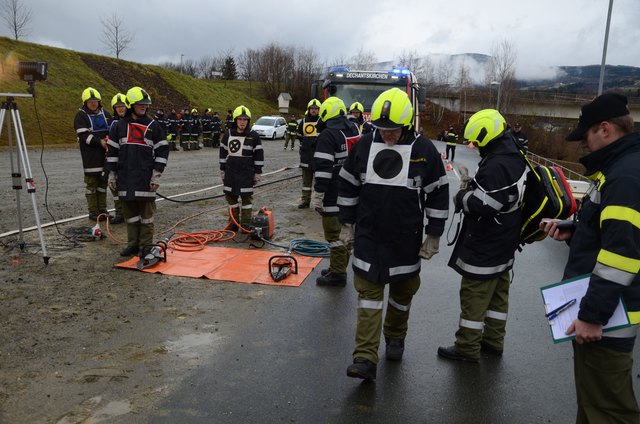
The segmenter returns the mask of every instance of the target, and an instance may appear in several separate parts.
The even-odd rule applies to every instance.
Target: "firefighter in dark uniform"
[[[110,129],[117,125],[117,122],[125,117],[127,112],[126,99],[126,95],[122,93],[118,93],[112,98],[111,102],[113,113],[113,118],[110,125]],[[119,199],[118,192],[116,184],[110,184],[109,188],[114,199],[115,211],[115,216],[110,220],[110,224],[119,224],[124,222],[124,214],[121,201]],[[104,180],[107,180],[109,174],[106,161],[105,162],[105,166],[104,173],[107,178]]]
[[[212,118],[211,117],[212,125],[212,129],[213,135],[212,146],[215,147],[219,147],[220,145],[220,138],[222,131],[222,122],[219,117],[218,112],[214,112]]]
[[[288,122],[287,123],[285,135],[284,150],[286,150],[291,141],[291,150],[294,150],[295,142],[298,132],[298,123],[294,114],[291,114]]]
[[[74,121],[74,127],[80,148],[84,173],[85,193],[90,220],[102,219],[110,219],[107,210],[107,200],[106,196],[107,182],[102,175],[105,163],[109,125],[112,116],[103,110],[101,103],[101,95],[95,88],[89,87],[82,92],[81,98],[83,105],[76,114]]]
[[[528,138],[526,134],[522,129],[520,122],[516,122],[513,127],[512,133],[520,148],[526,153],[528,150],[528,142],[529,142]]]
[[[475,177],[454,196],[455,212],[464,211],[462,228],[448,265],[461,275],[460,301],[461,311],[455,346],[438,348],[438,353],[442,358],[478,363],[481,351],[501,357],[503,350],[507,317],[510,275],[514,260],[514,253],[519,244],[522,213],[520,208],[527,172],[526,164],[506,127],[506,122],[497,110],[485,109],[471,116],[464,129],[464,137],[479,148],[481,159]]]
[[[191,149],[194,150],[200,150],[201,148],[199,141],[199,137],[201,133],[201,120],[199,116],[198,111],[195,107],[191,111],[190,141]]]
[[[234,123],[233,114],[231,110],[228,110],[225,122],[225,131],[227,132],[233,128],[234,128]]]
[[[251,112],[242,104],[233,111],[232,116],[235,126],[224,134],[219,153],[219,160],[225,198],[236,221],[244,228],[248,230],[252,217],[253,186],[260,181],[264,159],[264,153],[259,135],[250,129]],[[231,220],[228,229],[235,231],[237,229],[234,223]],[[241,207],[238,202],[238,196],[241,201]]]
[[[127,113],[125,117],[118,120],[116,125],[111,128],[107,157],[107,169],[109,173],[109,186],[117,186],[127,226],[127,247],[121,252],[121,256],[141,255],[146,248],[153,243],[154,227],[155,199],[161,176],[167,163],[169,152],[169,148],[164,130],[158,122],[146,115],[151,102],[149,94],[140,87],[132,87],[126,94]]]
[[[448,179],[438,152],[431,141],[414,133],[412,122],[413,113],[410,99],[401,89],[393,88],[380,94],[372,106],[371,119],[376,128],[373,133],[366,134],[354,145],[340,173],[339,207],[342,226],[340,238],[347,245],[354,244],[352,267],[354,274],[354,286],[358,293],[357,325],[352,365],[347,368],[347,376],[375,380],[381,331],[385,336],[386,360],[402,360],[411,302],[420,285],[421,258],[429,259],[438,252],[440,239],[448,213]],[[384,292],[388,283],[389,293],[386,315],[383,320]],[[429,222],[424,225],[425,215]]]
[[[564,273],[566,279],[591,273],[587,292],[580,302],[578,316],[567,330],[567,334],[575,333],[573,344],[575,381],[578,405],[576,423],[640,423],[640,412],[633,388],[633,351],[640,321],[640,169],[640,133],[634,131],[634,123],[627,106],[627,97],[607,92],[582,108],[577,128],[565,138],[569,141],[579,141],[588,154],[579,160],[586,168],[585,175],[592,180],[592,185],[584,199],[577,217],[577,223],[572,229],[560,230],[551,222],[540,226],[556,240],[570,240],[569,255]],[[608,322],[622,297],[632,327],[602,333],[602,326]]]
[[[350,119],[357,123],[358,126],[362,135],[369,133],[373,131],[373,127],[370,123],[365,120],[364,115],[364,109],[363,105],[359,102],[353,102],[349,108]]]
[[[203,143],[204,147],[213,147],[212,142],[212,120],[211,109],[207,108],[204,115],[201,119],[203,139]]]
[[[323,270],[322,275],[315,281],[320,286],[346,286],[346,271],[349,259],[349,250],[339,239],[341,228],[338,217],[339,211],[337,203],[338,196],[339,174],[348,154],[349,148],[361,137],[357,125],[347,119],[347,113],[346,108],[342,100],[336,97],[330,97],[322,103],[319,113],[321,124],[324,128],[318,137],[313,160],[313,165],[315,180],[311,203],[311,207],[321,214],[325,239],[329,243],[330,251],[330,264],[328,270]]]
[[[172,151],[177,151],[178,149],[176,143],[177,138],[178,140],[178,118],[174,109],[172,109],[171,112],[167,118],[168,124],[168,132],[167,139],[169,143],[170,149]]]
[[[191,128],[192,120],[188,109],[184,109],[181,116],[180,121],[180,126],[181,130],[180,135],[180,145],[183,151],[191,150],[191,145],[190,141],[191,135]]]
[[[308,102],[304,117],[300,122],[298,128],[298,135],[300,138],[299,152],[300,156],[300,167],[302,171],[302,190],[301,199],[297,207],[303,209],[310,206],[312,188],[314,172],[313,167],[313,159],[316,147],[317,139],[319,132],[317,126],[319,119],[318,115],[321,104],[316,98]]]
[[[447,130],[445,138],[446,138],[446,158],[448,161],[449,157],[451,161],[454,161],[455,153],[456,146],[458,142],[458,133],[454,130],[453,125],[450,125],[448,130]]]

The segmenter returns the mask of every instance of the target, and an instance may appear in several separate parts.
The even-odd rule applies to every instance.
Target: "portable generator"
[[[263,207],[254,214],[251,225],[252,225],[255,239],[256,238],[260,237],[268,240],[272,238],[274,233],[274,222],[273,211],[265,207]]]

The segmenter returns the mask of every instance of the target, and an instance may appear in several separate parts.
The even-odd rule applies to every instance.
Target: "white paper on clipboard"
[[[554,319],[549,322],[554,343],[558,343],[571,340],[575,338],[575,333],[566,336],[565,331],[578,316],[580,301],[587,291],[591,274],[589,274],[542,287],[541,292],[545,309],[545,314],[576,298],[576,303],[561,313]],[[607,325],[603,327],[603,332],[609,331],[630,326],[630,324],[624,303],[620,300],[618,305],[610,319]]]

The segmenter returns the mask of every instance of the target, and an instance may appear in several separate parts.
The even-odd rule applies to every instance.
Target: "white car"
[[[286,122],[284,117],[278,116],[263,116],[258,119],[252,126],[252,130],[257,132],[262,138],[269,138],[273,140],[277,138],[284,138],[285,133],[286,129]]]

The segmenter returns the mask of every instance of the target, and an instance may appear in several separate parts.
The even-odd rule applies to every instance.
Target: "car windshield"
[[[255,125],[269,126],[273,126],[275,122],[276,118],[262,117],[255,122]]]

